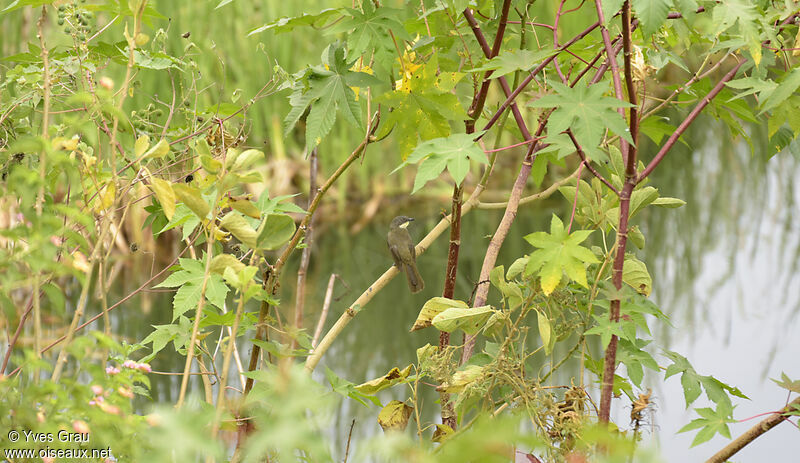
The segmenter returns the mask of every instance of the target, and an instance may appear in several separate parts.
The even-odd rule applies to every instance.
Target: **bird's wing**
[[[397,267],[401,269],[401,264],[402,262],[399,256],[398,250],[396,246],[393,246],[387,243],[394,262]]]

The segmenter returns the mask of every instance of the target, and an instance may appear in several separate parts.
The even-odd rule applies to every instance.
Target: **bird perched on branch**
[[[408,284],[412,293],[416,293],[420,291],[424,288],[424,284],[416,265],[416,260],[415,247],[407,228],[413,218],[405,216],[396,216],[391,223],[387,238],[387,243],[395,264],[401,272],[406,274]]]

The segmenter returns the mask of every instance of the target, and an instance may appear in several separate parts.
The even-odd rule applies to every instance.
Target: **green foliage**
[[[322,66],[310,67],[296,76],[294,91],[290,99],[292,109],[285,119],[287,133],[311,106],[306,121],[306,148],[308,152],[321,143],[322,139],[329,133],[335,122],[337,112],[341,111],[346,121],[360,127],[363,123],[361,115],[362,111],[352,87],[364,87],[373,85],[378,81],[367,73],[351,71],[356,58],[347,61],[345,49],[338,42],[328,46],[322,54]]]
[[[579,84],[574,88],[554,82],[550,84],[557,94],[545,95],[529,105],[538,108],[555,108],[548,118],[549,134],[553,136],[569,129],[573,131],[575,137],[584,151],[598,161],[605,159],[602,152],[596,149],[600,144],[607,128],[633,144],[633,140],[624,120],[614,109],[629,107],[629,103],[603,95],[607,90],[601,85],[594,85],[588,86]]]
[[[538,62],[555,54],[552,50],[541,50],[537,51],[525,50],[506,50],[483,65],[472,69],[471,72],[490,71],[494,71],[491,76],[496,77],[502,76],[520,70],[527,70],[531,68]]]
[[[660,370],[655,355],[661,349],[648,324],[670,322],[648,298],[655,284],[646,263],[620,244],[620,191],[630,176],[618,145],[621,138],[645,153],[646,142],[630,133],[630,103],[615,97],[599,28],[589,32],[567,51],[557,50],[549,33],[534,38],[517,24],[553,20],[552,7],[533,13],[514,7],[497,56],[486,59],[475,32],[492,42],[502,2],[457,0],[397,3],[362,1],[308,15],[289,1],[279,7],[301,15],[279,19],[258,17],[278,6],[220,0],[213,11],[221,19],[185,27],[183,7],[142,1],[93,3],[16,0],[0,11],[2,21],[36,24],[19,9],[42,15],[42,39],[10,35],[0,82],[0,162],[4,222],[0,234],[0,303],[6,327],[24,326],[8,366],[22,369],[0,381],[0,424],[48,433],[89,427],[92,447],[111,446],[118,461],[228,459],[230,443],[218,437],[241,431],[238,461],[334,461],[329,433],[339,396],[380,406],[376,395],[409,391],[378,415],[387,432],[357,447],[365,456],[398,461],[505,461],[516,446],[547,462],[573,458],[643,462],[635,453],[636,439],[599,426],[583,385],[602,380],[605,349],[615,335],[619,341],[613,391],[636,398],[634,390],[650,384],[644,369]],[[515,100],[542,111],[521,115],[533,133],[533,120],[542,125],[530,179],[539,187],[578,165],[570,133],[613,189],[595,178],[560,185],[565,205],[575,205],[569,228],[554,213],[549,232],[535,231],[524,238],[537,249],[506,266],[490,262],[488,280],[462,265],[480,292],[492,285],[494,300],[475,303],[439,297],[426,301],[412,330],[433,326],[443,332],[461,331],[479,338],[479,351],[461,366],[461,345],[420,347],[416,363],[358,385],[327,370],[328,390],[293,362],[313,351],[309,336],[287,316],[285,261],[300,246],[310,218],[291,198],[308,190],[304,157],[317,147],[319,177],[334,180],[340,211],[352,189],[367,197],[399,154],[403,166],[418,164],[413,187],[398,176],[390,178],[391,192],[417,192],[447,169],[456,186],[508,196],[513,152],[499,147],[531,143],[504,113],[485,133],[462,133],[465,119],[478,126],[497,112],[506,96],[494,88],[480,100],[485,72],[518,84],[531,68],[558,53],[559,73],[549,64]],[[799,150],[797,36],[794,2],[632,0],[635,24],[630,44],[633,76],[621,75],[637,93],[641,133],[657,145],[682,128],[690,107],[709,102],[709,93],[734,62],[745,63],[706,110],[755,148],[758,124],[766,120],[767,155]],[[145,241],[151,269],[135,265],[129,274],[154,275],[165,250],[190,247],[157,288],[176,288],[171,319],[131,345],[114,341],[121,333],[85,335],[79,328],[49,354],[40,350],[48,334],[69,327],[79,293],[81,310],[98,311],[120,301],[107,283]],[[735,397],[746,398],[739,389],[699,373],[678,353],[667,351],[666,379],[679,373],[687,408],[704,393],[716,407],[703,409],[682,431],[698,430],[693,446],[729,432]],[[132,394],[148,396],[148,367],[128,358],[137,348],[152,346],[146,361],[165,358],[168,344],[203,374],[207,403],[198,401],[198,381],[187,381],[189,396],[181,395],[179,409],[158,407],[147,417],[130,403]],[[241,340],[264,353],[265,363],[253,356],[255,386],[243,399],[223,377]],[[627,220],[639,218],[649,206],[679,208],[685,201],[663,196],[644,179],[633,188]],[[562,18],[556,31],[560,46],[597,18],[594,2],[586,2]],[[431,384],[441,393],[442,416],[458,419],[456,427],[424,421],[430,414],[419,390]],[[343,176],[341,161],[360,140],[383,144]],[[607,33],[618,34],[623,0],[601,1]],[[626,232],[631,244],[645,249],[644,228],[632,223]],[[218,26],[233,38],[264,32],[264,44],[220,39]],[[53,379],[48,376],[61,345],[66,362]],[[589,371],[565,380],[562,365],[588,367]],[[365,308],[360,301],[346,311],[337,329]],[[777,385],[798,393],[797,382],[783,375]],[[478,138],[497,147],[490,163]],[[471,169],[484,168],[486,184],[469,175]],[[376,132],[365,133],[365,121],[382,121]],[[475,13],[479,28],[467,22],[466,7]],[[396,432],[414,421],[417,434]],[[623,267],[612,268],[617,253],[624,252]],[[230,23],[222,14],[248,14]],[[273,41],[274,33],[300,33]],[[597,247],[581,246],[593,234]],[[552,81],[568,74],[570,85]],[[227,311],[228,295],[239,307]],[[315,66],[307,53],[322,56]],[[40,353],[26,348],[30,338]],[[468,206],[481,215],[479,202]]]
[[[732,417],[733,408],[728,404],[718,404],[716,410],[711,408],[699,408],[695,410],[701,417],[694,420],[682,428],[679,432],[685,432],[697,429],[701,429],[692,441],[692,447],[708,441],[718,433],[725,437],[730,439],[731,435],[728,426],[729,423],[736,422]]]
[[[395,172],[408,164],[419,163],[412,194],[417,192],[429,181],[438,177],[446,167],[457,185],[461,185],[469,170],[470,160],[474,160],[484,164],[488,163],[485,153],[474,141],[474,134],[455,134],[450,136],[426,141],[419,144],[405,161],[392,172]]]
[[[76,341],[71,350],[76,359],[74,370],[58,384],[50,381],[27,382],[19,376],[4,378],[0,383],[0,393],[4,397],[0,407],[0,423],[6,430],[19,432],[21,437],[14,443],[4,438],[3,448],[34,449],[37,453],[48,449],[74,452],[78,449],[110,449],[115,458],[140,461],[144,458],[144,442],[133,437],[146,433],[149,427],[144,417],[134,413],[133,400],[136,395],[148,396],[149,383],[144,366],[130,360],[123,362],[126,348],[99,332]],[[49,371],[47,363],[34,358],[33,352],[26,349],[24,363],[36,362]],[[90,358],[98,351],[108,352],[112,354],[99,364]],[[110,360],[108,371],[104,369],[105,360]],[[32,435],[43,436],[35,439]]]
[[[569,233],[565,229],[563,223],[557,216],[553,214],[549,234],[545,232],[536,232],[528,235],[524,238],[532,245],[540,249],[530,255],[525,271],[526,275],[538,274],[541,279],[541,286],[545,295],[549,295],[558,286],[564,272],[572,280],[587,288],[585,264],[600,263],[595,255],[587,248],[579,245],[591,235],[591,230],[581,230]]]
[[[385,104],[390,111],[384,112],[384,120],[377,136],[382,137],[392,132],[393,138],[397,140],[402,158],[406,159],[418,144],[418,140],[426,141],[436,138],[448,137],[451,133],[450,121],[464,120],[466,114],[457,97],[451,91],[464,75],[456,72],[439,73],[438,62],[435,54],[427,63],[418,64],[404,60],[405,71],[397,89],[384,94],[376,99],[377,103]]]
[[[197,305],[203,294],[211,304],[219,308],[223,307],[229,289],[225,284],[220,275],[206,275],[204,261],[181,257],[180,262],[180,270],[173,273],[156,287],[179,287],[173,299],[173,321]]]

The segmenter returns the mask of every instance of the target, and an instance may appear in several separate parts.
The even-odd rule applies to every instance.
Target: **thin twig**
[[[329,308],[331,303],[334,285],[337,274],[331,274],[327,287],[323,305],[320,316],[315,331],[312,342],[312,347],[316,348],[320,336],[329,312]]]

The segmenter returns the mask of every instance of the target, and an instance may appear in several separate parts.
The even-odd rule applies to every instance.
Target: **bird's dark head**
[[[414,218],[405,216],[396,216],[392,221],[390,225],[390,229],[406,228],[411,221],[414,221]]]

